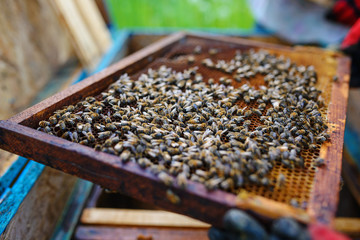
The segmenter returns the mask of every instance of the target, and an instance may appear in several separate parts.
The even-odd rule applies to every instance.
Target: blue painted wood
[[[113,63],[115,61],[124,57],[125,52],[123,51],[129,38],[130,34],[128,31],[115,31],[112,35],[114,39],[112,46],[110,48],[99,63],[93,74],[98,72],[102,70]]]
[[[20,157],[9,167],[9,168],[5,173],[0,179],[0,196],[2,196],[5,191],[11,186],[16,178],[20,173],[28,161],[26,158]],[[3,197],[0,197],[0,202],[2,198]]]
[[[72,234],[81,215],[82,210],[84,207],[87,199],[92,189],[93,185],[92,183],[81,179],[79,179],[76,184],[72,193],[66,205],[62,215],[60,218],[59,223],[56,227],[52,236],[50,239],[55,240],[64,240],[71,239]]]
[[[358,167],[359,170],[360,168],[360,138],[359,133],[356,132],[349,122],[346,122],[344,137],[344,145],[352,159],[357,165]]]
[[[9,194],[4,198],[0,205],[0,233],[3,233],[7,226],[10,221],[17,211],[21,204],[23,200],[31,189],[41,174],[45,166],[34,161],[30,161],[25,167],[12,187],[8,189]]]

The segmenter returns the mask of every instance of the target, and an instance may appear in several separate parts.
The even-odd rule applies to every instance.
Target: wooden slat
[[[355,235],[360,236],[360,219],[358,218],[345,218],[341,217],[339,218],[335,218],[334,223],[334,227],[336,231],[337,231],[351,235]]]
[[[345,147],[342,169],[342,176],[344,177],[345,183],[351,192],[360,207],[360,176],[359,171],[357,165],[353,162],[351,157],[349,153]]]
[[[180,229],[158,228],[120,227],[109,227],[79,226],[76,230],[74,236],[74,240],[171,240],[187,240],[191,239],[196,240],[208,240],[207,234],[207,230],[201,229]]]
[[[100,208],[88,208],[83,210],[83,212],[80,221],[82,224],[101,225],[131,226],[150,227],[164,227],[187,228],[200,228],[207,229],[211,226],[205,223],[182,215],[160,210],[144,210],[122,209]]]
[[[75,46],[75,50],[80,60],[85,67],[92,70],[96,65],[100,58],[102,51],[98,47],[94,39],[91,34],[89,29],[84,20],[81,16],[79,11],[74,1],[70,0],[54,0],[53,3],[58,12],[60,16],[63,20],[69,31]]]
[[[51,1],[36,0],[30,1],[8,0],[0,1],[0,47],[1,51],[0,56],[0,119],[6,119],[26,108],[48,82],[52,75],[65,63],[73,56],[73,49],[71,43],[65,31],[62,27],[51,5]]]
[[[111,45],[111,38],[110,34],[100,13],[95,1],[83,0],[74,0],[75,3],[79,12],[89,31],[97,46],[101,53],[105,53]]]
[[[341,161],[342,157],[344,136],[346,107],[348,97],[350,60],[347,58],[338,58],[338,66],[336,74],[339,77],[340,81],[334,83],[331,94],[331,101],[328,107],[328,113],[327,117],[331,142],[326,142],[322,144],[320,151],[320,157],[327,160],[324,168],[319,168],[315,176],[314,185],[308,207],[310,214],[315,216],[318,221],[331,225],[338,205],[338,193],[340,189]]]
[[[190,216],[217,226],[222,226],[222,217],[228,209],[235,207],[235,195],[218,190],[209,193],[206,189],[204,185],[197,183],[189,183],[187,191],[176,187],[171,190],[182,200],[179,204],[173,204],[166,197],[166,193],[169,187],[165,185],[150,172],[142,169],[135,163],[130,162],[126,164],[121,163],[117,156],[95,151],[94,149],[71,142],[64,139],[49,135],[31,128],[16,124],[10,121],[0,121],[0,148],[19,154],[51,167],[93,182],[107,188],[118,191],[148,203],[154,203],[158,206],[164,209]]]

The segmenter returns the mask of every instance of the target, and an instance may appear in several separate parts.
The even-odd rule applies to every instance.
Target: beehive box
[[[222,217],[227,210],[235,207],[243,209],[258,217],[269,220],[282,216],[291,216],[303,222],[320,221],[327,224],[331,224],[337,205],[341,167],[341,160],[349,77],[349,59],[339,54],[314,48],[296,47],[292,48],[227,37],[209,37],[179,33],[170,36],[122,60],[109,68],[5,121],[0,121],[0,147],[6,150],[34,160],[49,166],[91,181],[109,189],[121,192],[164,209],[193,217],[220,227]],[[286,176],[286,185],[281,188],[270,188],[252,184],[246,185],[239,194],[229,193],[219,190],[209,191],[201,184],[189,181],[187,189],[181,189],[175,185],[170,187],[164,184],[150,172],[141,168],[133,162],[123,163],[115,156],[35,130],[41,120],[48,119],[54,111],[77,102],[89,96],[96,96],[105,90],[123,74],[127,73],[134,79],[151,68],[155,69],[163,65],[178,71],[197,65],[205,81],[210,78],[232,77],[226,73],[205,67],[200,63],[205,57],[228,60],[233,58],[236,50],[246,50],[251,49],[264,49],[271,53],[288,57],[298,65],[314,65],[319,79],[315,87],[323,91],[321,95],[325,103],[322,114],[327,116],[327,124],[329,128],[330,140],[313,150],[305,150],[300,154],[304,159],[304,168],[286,168],[280,163],[275,165],[269,176],[274,179],[281,173]],[[195,62],[189,65],[188,58],[196,46],[201,46],[202,52],[194,57]],[[264,84],[263,76],[258,75],[249,83],[256,87]],[[319,157],[325,158],[326,166],[319,168],[314,168],[314,160]],[[171,201],[166,197],[169,189],[179,197],[180,201]],[[259,117],[251,116],[252,124],[249,128],[255,128],[259,123]],[[253,102],[249,104],[239,101],[240,106],[256,107]],[[300,204],[297,208],[289,204],[293,198]],[[214,55],[209,54],[209,49],[217,49],[218,53]],[[240,87],[243,83],[233,82],[233,87]],[[339,78],[336,82],[331,81],[335,75]]]

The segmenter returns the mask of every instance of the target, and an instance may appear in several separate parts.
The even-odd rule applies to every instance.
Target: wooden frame
[[[202,184],[190,183],[188,189],[184,190],[177,187],[171,187],[174,193],[178,195],[182,201],[178,204],[172,204],[165,196],[169,187],[160,182],[154,175],[142,169],[135,163],[122,164],[118,161],[118,157],[101,152],[98,152],[91,148],[40,132],[34,129],[39,121],[50,116],[52,112],[61,107],[75,102],[87,96],[101,92],[122,73],[133,73],[141,69],[158,57],[163,55],[176,44],[190,38],[242,46],[258,47],[276,50],[294,51],[293,48],[255,42],[250,40],[236,39],[225,37],[207,37],[182,33],[176,33],[147,47],[115,64],[110,67],[22,112],[6,121],[0,121],[0,148],[23,156],[73,175],[86,179],[107,188],[124,193],[145,202],[149,202],[164,209],[193,217],[216,226],[221,226],[224,213],[231,208],[241,208],[264,220],[268,220],[283,216],[289,216],[306,223],[317,220],[327,224],[331,224],[337,206],[340,177],[346,105],[348,93],[349,73],[349,58],[336,54],[338,82],[333,84],[328,112],[328,120],[332,130],[330,135],[334,142],[323,144],[320,154],[326,159],[327,166],[318,170],[315,177],[315,183],[308,207],[306,211],[259,196],[240,197],[218,190],[209,193]],[[318,54],[320,50],[312,50],[314,54]]]

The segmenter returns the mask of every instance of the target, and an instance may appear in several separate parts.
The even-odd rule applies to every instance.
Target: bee
[[[173,178],[166,173],[162,171],[162,172],[159,173],[157,177],[159,178],[161,182],[162,182],[166,185],[169,186],[173,185]]]
[[[67,118],[64,120],[65,122],[68,126],[72,126],[75,125],[75,121],[69,118]]]
[[[90,142],[91,143],[96,141],[96,140],[94,136],[91,132],[87,132],[83,131],[82,133],[85,135],[89,143]]]
[[[195,57],[192,55],[190,55],[189,57],[188,55],[187,62],[188,60],[188,64],[193,64],[195,61]]]
[[[202,47],[199,45],[198,45],[194,48],[193,52],[196,54],[200,54],[202,51]]]
[[[191,160],[188,162],[188,166],[191,168],[198,168],[203,166],[203,165],[202,161],[198,160]]]
[[[210,55],[215,55],[220,51],[218,49],[214,48],[210,48],[208,52]]]
[[[251,124],[251,120],[246,120],[245,122],[244,120],[243,126],[245,127],[249,127]],[[242,132],[244,130],[243,128]]]
[[[289,203],[291,206],[298,208],[299,206],[299,202],[294,198],[292,198]]]
[[[63,133],[61,137],[65,139],[68,139],[70,136],[70,132],[69,131],[65,131],[67,132]]]
[[[106,129],[112,131],[118,130],[117,129],[117,128],[115,124],[111,123],[107,123],[106,125]]]
[[[285,177],[281,172],[278,176],[277,180],[277,184],[281,187],[283,187],[285,185],[286,181],[286,178]]]
[[[268,186],[270,183],[269,179],[265,177],[264,177],[260,180],[260,184],[264,186]]]
[[[179,187],[185,189],[187,186],[187,178],[185,173],[183,172],[179,174],[178,174],[176,178],[176,182]]]
[[[249,177],[250,182],[254,183],[255,184],[259,184],[259,179],[257,175],[255,174],[251,174]]]
[[[112,121],[110,117],[108,116],[103,116],[103,118],[106,124],[107,123],[111,123]],[[124,116],[126,116],[125,114]]]
[[[318,167],[322,167],[326,165],[325,162],[326,161],[322,158],[316,158],[314,161],[314,165]]]
[[[266,106],[266,104],[264,103],[260,103],[258,107],[259,110],[261,111],[265,110]]]
[[[50,118],[49,116],[49,121],[51,125],[53,125],[57,124],[57,118],[55,116],[51,116]]]
[[[98,138],[101,139],[109,138],[112,134],[112,132],[110,131],[106,131],[104,132],[99,132],[98,134]]]
[[[101,151],[102,150],[102,146],[100,144],[96,144],[94,147],[95,150],[97,151]]]
[[[86,139],[79,142],[81,145],[88,145],[89,143],[90,142]]]
[[[125,131],[125,133],[130,131],[132,129],[128,126],[122,126],[121,129],[124,133]]]
[[[224,85],[228,86],[232,84],[232,79],[229,78],[224,81]]]
[[[295,134],[299,136],[299,135],[303,135],[307,132],[303,129],[296,131],[296,133]]]
[[[205,186],[207,189],[207,190],[211,191],[217,189],[219,185],[223,180],[222,178],[214,178],[212,179],[211,179],[205,182]]]
[[[258,109],[254,109],[253,111],[256,115],[261,116],[262,114],[262,112]]]
[[[51,136],[51,133],[52,129],[48,126],[47,125],[44,129],[45,132],[50,134]]]
[[[70,133],[70,138],[72,142],[76,142],[76,144],[79,140],[78,134],[75,130],[74,132],[70,132],[71,134]]]
[[[93,120],[91,117],[92,116],[86,115],[84,115],[83,118],[86,123],[90,123],[91,124]]]
[[[69,105],[66,109],[67,112],[73,112],[75,108],[73,105]]]
[[[178,204],[182,201],[181,200],[178,195],[177,195],[169,189],[166,192],[166,196],[169,201],[174,204]]]
[[[50,122],[46,121],[40,121],[39,124],[40,127],[44,128],[48,126],[50,126]]]
[[[94,126],[94,128],[98,131],[102,132],[105,131],[105,126],[98,123],[95,123]]]
[[[137,162],[141,168],[145,168],[144,169],[152,165],[152,163],[149,159],[145,158],[139,158]]]
[[[95,102],[97,100],[95,98],[90,96],[90,97],[85,98],[85,101],[91,103]]]
[[[122,162],[124,162],[124,163],[129,161],[131,156],[131,154],[129,150],[125,150],[119,155],[121,156],[119,156]]]
[[[326,141],[327,140],[326,137],[322,136],[317,136],[319,137],[315,137],[316,142],[318,143],[322,143]]]
[[[65,122],[62,120],[60,120],[57,125],[58,125],[61,130],[64,131],[67,129]]]
[[[229,178],[227,178],[227,179],[223,181],[220,183],[220,187],[225,190],[228,190],[233,189],[234,185],[234,183],[233,179]]]

